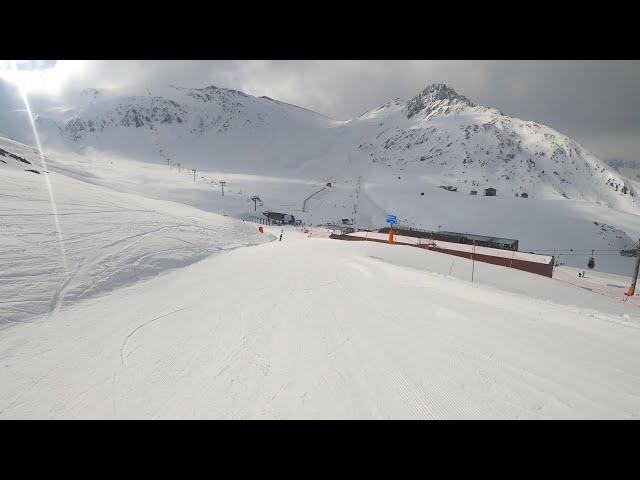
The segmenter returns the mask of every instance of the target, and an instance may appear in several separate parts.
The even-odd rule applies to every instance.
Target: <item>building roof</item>
[[[443,231],[435,232],[435,233],[447,236],[462,237],[472,240],[503,244],[513,244],[517,242],[517,239],[511,239],[498,237],[494,237],[481,235],[471,234],[456,232]]]
[[[291,214],[275,212],[271,211],[265,211],[264,210],[263,215],[270,216],[280,216],[291,215]]]

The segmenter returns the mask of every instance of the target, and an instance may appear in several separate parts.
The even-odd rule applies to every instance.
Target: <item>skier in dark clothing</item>
[[[281,232],[279,239],[279,241],[282,241],[282,237],[283,235]]]

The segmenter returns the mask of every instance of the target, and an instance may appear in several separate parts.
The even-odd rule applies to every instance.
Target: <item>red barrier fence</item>
[[[577,287],[583,289],[602,295],[619,300],[627,301],[631,304],[638,306],[640,306],[640,296],[626,297],[625,293],[629,287],[625,284],[604,282],[605,283],[599,283],[582,278],[578,278],[560,269],[556,269],[554,273],[554,279]]]
[[[472,258],[476,261],[498,265],[516,269],[552,278],[553,270],[553,263],[546,264],[513,258],[502,257],[457,250],[443,249],[430,244],[419,245],[401,242],[394,240],[395,244],[415,247],[470,259]],[[381,243],[388,243],[387,240],[354,236],[348,235],[333,234],[328,238],[350,241],[371,241]]]
[[[442,249],[437,247],[420,246],[420,247],[439,252],[471,259],[472,257],[476,261],[498,265],[517,269],[541,275],[552,278],[553,270],[553,263],[546,264],[535,262],[531,262],[514,258],[512,259],[475,253],[463,251]]]

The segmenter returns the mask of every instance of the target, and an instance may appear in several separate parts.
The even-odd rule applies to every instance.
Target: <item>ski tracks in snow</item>
[[[386,246],[296,238],[291,235],[283,241],[226,252],[185,269],[109,296],[62,310],[54,321],[27,327],[26,344],[4,340],[4,357],[17,365],[8,369],[4,416],[39,413],[43,416],[138,418],[529,418],[569,416],[575,412],[602,415],[637,413],[637,366],[634,362],[636,330],[602,322],[577,333],[564,308],[551,307],[564,323],[539,320],[540,310],[532,307],[518,313],[511,305],[492,304],[493,291],[478,285],[461,293],[456,281],[370,258],[370,252],[385,258]]]
[[[125,357],[124,356],[124,351],[127,343],[132,336],[141,329],[151,324],[156,321],[179,312],[187,309],[192,307],[182,307],[172,311],[156,317],[141,324],[136,327],[127,334],[122,343],[120,349],[120,355],[121,365],[124,366]]]

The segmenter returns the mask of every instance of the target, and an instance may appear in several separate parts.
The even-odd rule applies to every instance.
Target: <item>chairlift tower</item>
[[[254,211],[257,211],[257,204],[259,201],[262,207],[262,201],[258,195],[255,195],[251,197],[251,201],[255,202],[254,203]]]

